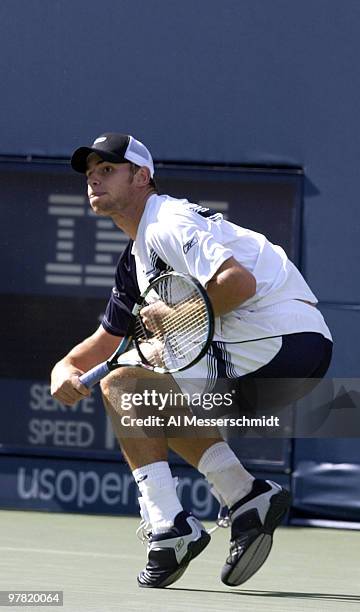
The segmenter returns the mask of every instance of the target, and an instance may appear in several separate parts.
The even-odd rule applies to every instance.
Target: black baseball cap
[[[92,153],[98,154],[104,161],[108,161],[114,163],[122,163],[131,162],[139,166],[149,167],[151,178],[153,178],[154,172],[154,166],[152,156],[146,147],[132,136],[118,133],[105,133],[95,139],[92,145],[78,148],[73,154],[71,158],[71,165],[74,170],[81,173],[86,173],[87,167],[87,158]]]

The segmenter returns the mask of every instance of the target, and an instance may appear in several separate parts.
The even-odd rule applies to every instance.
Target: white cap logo
[[[93,145],[95,145],[99,143],[101,143],[107,140],[107,137],[101,137],[97,138],[94,142]]]

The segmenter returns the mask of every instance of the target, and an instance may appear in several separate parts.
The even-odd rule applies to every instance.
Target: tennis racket
[[[175,272],[163,273],[152,281],[134,306],[128,330],[117,349],[108,361],[101,363],[79,377],[80,382],[89,388],[93,386],[115,368],[127,366],[138,366],[159,373],[171,373],[187,369],[200,360],[209,348],[214,332],[214,317],[212,307],[206,292],[197,280],[189,275]],[[129,349],[135,347],[137,354],[135,359],[130,359],[126,354]]]

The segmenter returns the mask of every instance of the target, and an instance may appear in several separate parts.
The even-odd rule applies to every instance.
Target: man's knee
[[[101,392],[104,397],[109,400],[113,397],[114,393],[117,395],[127,392],[133,392],[136,386],[136,381],[139,376],[139,372],[138,369],[129,367],[121,367],[109,373],[100,383]]]

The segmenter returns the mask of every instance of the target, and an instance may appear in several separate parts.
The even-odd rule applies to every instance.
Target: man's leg
[[[133,428],[131,438],[125,427],[121,427],[121,416],[124,412],[121,399],[124,393],[130,394],[154,387],[160,393],[165,393],[178,388],[173,379],[149,372],[144,372],[131,368],[123,368],[108,376],[102,385],[104,400],[122,450],[142,494],[150,509],[151,523],[155,532],[159,533],[168,529],[176,515],[182,508],[175,494],[169,467],[164,465],[168,455],[168,446],[202,473],[229,509],[233,504],[250,491],[254,478],[243,466],[215,427],[207,428],[193,426],[182,431],[191,437],[165,438],[164,428],[158,427],[155,432],[149,427],[139,431],[140,437],[136,437]],[[139,410],[126,411],[129,417],[144,417],[145,409],[142,405]],[[157,490],[152,487],[157,478]],[[181,411],[185,412],[186,408],[181,407]]]
[[[290,494],[277,483],[255,479],[244,468],[226,443],[220,440],[205,440],[205,444],[197,443],[193,446],[191,439],[169,439],[169,446],[202,472],[228,506],[231,520],[231,532],[230,553],[223,568],[222,575],[223,582],[230,586],[240,585],[253,575],[262,565],[270,552],[274,530],[280,524],[290,505]],[[274,357],[264,366],[257,369],[255,373],[239,378],[239,402],[240,410],[249,405],[252,395],[249,391],[255,391],[256,404],[251,409],[271,403],[277,409],[304,394],[319,381],[311,378],[319,379],[323,377],[329,365],[332,345],[319,334],[301,333],[283,338],[280,347],[270,345],[269,350],[274,350]],[[235,358],[242,359],[241,346]],[[238,350],[232,344],[229,351]],[[263,377],[264,383],[259,385]]]
[[[176,492],[176,486],[167,461],[168,448],[163,426],[145,427],[136,424],[132,427],[124,426],[122,418],[145,418],[148,414],[156,416],[150,406],[138,406],[131,402],[135,392],[138,398],[141,393],[153,389],[158,393],[165,393],[177,386],[169,376],[163,376],[135,368],[126,367],[118,369],[105,378],[101,384],[105,405],[112,422],[114,430],[122,450],[140,490],[142,511],[151,526],[148,547],[148,561],[146,567],[138,576],[138,585],[144,587],[165,587],[179,579],[192,559],[202,551],[210,541],[210,537],[200,522],[194,517],[183,509]],[[126,398],[126,411],[124,407],[124,398]]]
[[[169,376],[164,377],[130,368],[123,368],[108,376],[102,384],[105,403],[113,423],[115,432],[145,500],[153,530],[157,532],[150,543],[148,565],[138,578],[139,586],[162,587],[171,584],[181,576],[191,559],[201,552],[210,539],[196,519],[181,511],[176,514],[179,503],[167,461],[167,444],[163,430],[157,430],[155,434],[140,428],[129,436],[129,430],[121,426],[121,418],[123,411],[121,399],[124,393],[128,395],[139,389],[139,375],[143,381],[144,389],[155,386],[163,392],[177,387]],[[269,508],[283,490],[277,484],[255,480],[245,469],[229,447],[219,435],[217,429],[207,430],[205,439],[203,428],[191,428],[191,438],[168,438],[168,445],[202,473],[229,507],[232,519],[232,537],[231,548],[236,554],[231,553],[231,565],[225,564],[222,577],[223,581],[232,587],[247,580],[266,560],[261,556],[264,549],[270,551],[268,537],[260,548],[261,555],[255,558],[256,563],[251,563],[253,556],[253,547],[263,535],[264,529],[273,530],[281,519],[277,511],[275,524],[271,514],[271,522],[266,520]],[[262,521],[249,535],[243,520],[243,515],[248,513],[248,506],[255,517],[261,514]],[[158,559],[159,543],[170,553],[166,568],[159,566]],[[179,539],[184,540],[185,535],[185,556],[180,559],[173,557]],[[144,416],[144,407],[136,410],[133,406],[130,416]],[[245,548],[239,549],[238,544],[239,537],[248,539]],[[168,531],[168,525],[172,520],[175,526]]]

